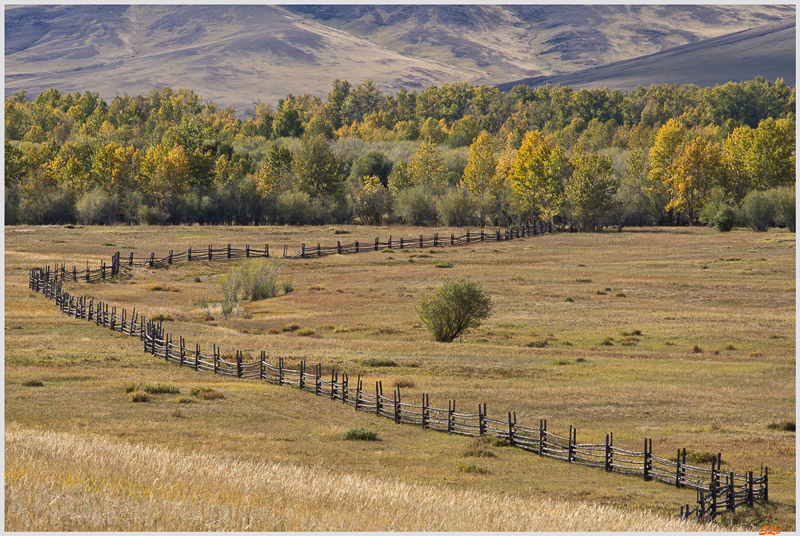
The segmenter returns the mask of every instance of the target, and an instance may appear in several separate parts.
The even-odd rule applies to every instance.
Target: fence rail
[[[73,296],[63,290],[58,270],[47,268],[30,270],[29,287],[54,301],[63,313],[139,339],[146,353],[195,370],[241,378],[259,379],[275,385],[285,385],[323,396],[377,416],[393,419],[395,423],[414,425],[426,429],[474,437],[488,436],[503,439],[509,445],[543,456],[623,474],[640,475],[645,479],[697,490],[697,503],[694,508],[682,507],[681,517],[711,520],[723,511],[732,511],[745,504],[763,503],[768,501],[768,468],[763,468],[758,478],[751,471],[745,474],[724,473],[720,470],[721,453],[713,458],[711,470],[686,464],[686,449],[678,450],[675,460],[653,455],[652,439],[644,438],[644,451],[633,451],[613,446],[613,433],[606,435],[605,443],[577,443],[577,429],[570,425],[567,438],[547,431],[547,420],[541,419],[538,427],[518,424],[515,411],[509,411],[506,418],[488,417],[485,403],[478,406],[478,413],[456,412],[456,400],[448,401],[448,409],[431,407],[428,394],[422,394],[421,406],[405,401],[398,386],[389,397],[384,395],[382,382],[376,382],[373,395],[358,376],[352,385],[347,373],[331,370],[330,379],[322,377],[322,367],[319,363],[311,371],[302,360],[299,369],[286,368],[283,357],[278,357],[277,365],[269,363],[264,350],[255,361],[238,351],[232,356],[222,354],[220,348],[213,344],[211,354],[201,351],[200,344],[190,345],[181,336],[177,340],[164,331],[161,323],[148,320],[134,309],[130,312],[83,296]],[[109,270],[119,269],[119,255],[115,254]]]
[[[68,280],[86,282],[95,282],[119,276],[128,275],[131,267],[163,267],[181,262],[243,259],[248,258],[266,258],[276,256],[289,259],[316,258],[337,254],[353,254],[392,249],[451,247],[473,244],[477,242],[498,242],[534,236],[553,232],[553,224],[540,221],[534,224],[488,232],[482,229],[478,232],[466,231],[464,235],[456,237],[453,233],[448,237],[440,237],[437,232],[431,237],[405,238],[393,239],[391,235],[384,242],[377,236],[374,241],[361,243],[357,240],[350,244],[342,244],[339,240],[335,246],[331,245],[323,246],[318,242],[315,247],[302,244],[296,249],[285,245],[276,252],[274,246],[271,252],[269,244],[264,244],[263,250],[246,244],[243,248],[233,247],[229,244],[221,248],[210,245],[206,248],[192,249],[178,253],[171,249],[165,256],[156,256],[155,251],[144,257],[137,257],[132,251],[123,259],[117,251],[108,265],[102,260],[99,268],[91,269],[87,261],[86,269],[80,270],[74,265],[71,270],[63,264],[45,268],[49,275],[57,280]]]

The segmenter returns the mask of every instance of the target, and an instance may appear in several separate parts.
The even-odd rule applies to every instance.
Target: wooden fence
[[[488,436],[503,439],[507,444],[539,455],[628,475],[640,475],[644,478],[698,491],[696,506],[690,510],[688,505],[680,510],[683,518],[693,516],[701,520],[713,519],[723,510],[732,511],[744,504],[765,503],[768,499],[768,468],[763,469],[759,477],[754,477],[752,471],[746,474],[724,473],[720,470],[721,454],[714,457],[711,470],[686,464],[686,449],[678,450],[675,461],[654,454],[652,439],[644,438],[644,451],[633,451],[614,446],[613,433],[607,434],[604,443],[577,443],[577,429],[570,425],[566,437],[547,431],[547,419],[541,419],[537,427],[518,424],[514,410],[501,418],[489,417],[485,403],[478,406],[476,414],[456,410],[456,400],[448,401],[448,409],[431,406],[428,394],[422,394],[420,406],[404,400],[399,386],[388,396],[384,395],[382,382],[376,382],[374,388],[363,385],[360,375],[352,385],[346,372],[330,371],[330,378],[323,376],[320,363],[309,369],[303,360],[299,369],[286,368],[283,357],[278,358],[277,365],[269,363],[265,351],[254,361],[237,351],[234,357],[223,357],[219,348],[214,344],[211,355],[202,351],[199,344],[192,346],[181,337],[176,340],[164,331],[160,322],[149,321],[134,310],[130,313],[84,297],[70,296],[49,270],[35,269],[30,272],[29,287],[53,300],[63,313],[93,322],[100,326],[141,339],[145,353],[199,371],[212,371],[216,374],[261,380],[278,385],[288,385],[354,407],[356,411],[372,412],[377,416],[393,419],[395,423],[415,425],[421,428],[474,437]]]
[[[291,259],[316,258],[337,254],[353,254],[378,251],[385,249],[396,249],[450,247],[473,244],[479,242],[497,242],[530,237],[545,233],[553,232],[552,223],[538,222],[534,224],[488,232],[482,229],[478,232],[467,231],[461,236],[440,237],[438,233],[426,239],[422,234],[417,238],[394,238],[390,235],[384,242],[378,237],[373,241],[359,243],[357,240],[350,244],[342,244],[340,240],[334,245],[323,246],[319,243],[314,246],[301,245],[297,250],[286,245],[276,252],[274,246],[271,252],[269,244],[264,244],[263,250],[246,244],[243,248],[235,248],[228,244],[224,247],[193,249],[178,253],[171,250],[164,256],[157,256],[155,251],[144,257],[138,257],[131,251],[125,259],[121,258],[120,252],[115,253],[109,266],[103,261],[98,269],[90,269],[88,262],[85,270],[78,270],[76,265],[70,270],[63,264],[45,268],[54,279],[93,282],[128,274],[128,268],[136,266],[154,268],[168,266],[178,262],[224,260],[278,256]]]

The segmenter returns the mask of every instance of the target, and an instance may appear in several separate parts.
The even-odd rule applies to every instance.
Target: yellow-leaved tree
[[[721,148],[716,144],[698,136],[692,140],[681,144],[678,148],[673,166],[671,185],[672,196],[666,208],[678,210],[688,216],[689,224],[693,225],[700,212],[710,197],[711,189],[720,182],[720,176],[723,170]]]
[[[670,220],[672,220],[672,202],[676,194],[675,181],[676,163],[679,148],[684,141],[687,133],[686,129],[678,120],[670,119],[661,128],[658,132],[653,146],[650,152],[650,180],[662,186],[659,193],[666,195],[667,203],[665,209],[670,211]]]
[[[495,156],[490,135],[486,131],[482,131],[471,145],[467,165],[464,171],[462,183],[472,194],[477,201],[480,219],[481,227],[485,227],[486,215],[494,206],[505,185],[505,177],[497,172],[498,160]]]
[[[538,131],[531,131],[526,136],[517,154],[515,170],[512,180],[514,191],[520,196],[524,210],[534,219],[552,220],[553,216],[561,212],[563,200],[563,194],[562,171],[567,161],[564,148],[558,144],[546,138]]]

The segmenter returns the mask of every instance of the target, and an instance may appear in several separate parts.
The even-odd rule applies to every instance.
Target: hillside
[[[769,24],[794,22],[794,7],[775,5],[726,6],[524,6],[324,5],[320,6],[120,5],[13,6],[5,8],[5,96],[26,88],[31,96],[53,86],[64,92],[92,90],[109,99],[116,94],[140,94],[165,85],[190,88],[221,106],[234,106],[239,116],[256,101],[275,103],[288,93],[307,93],[325,98],[335,77],[358,83],[370,77],[388,94],[404,87],[410,90],[464,80],[473,83],[497,84],[524,78],[551,76],[627,60]],[[698,84],[725,82],[728,78],[708,77],[708,70],[690,71],[684,77]],[[657,80],[664,71],[658,64],[654,69],[635,72],[645,80]],[[750,47],[744,44],[735,49],[735,54],[746,54]],[[785,54],[789,39],[778,46]],[[675,70],[685,69],[678,59]],[[720,49],[720,54],[730,54],[730,49]]]
[[[570,86],[574,88],[597,88],[608,87],[629,91],[640,85],[647,87],[654,83],[664,82],[681,84],[690,83],[703,87],[723,84],[729,81],[740,82],[762,76],[772,81],[782,77],[788,85],[795,85],[796,25],[793,21],[740,32],[673,48],[662,52],[598,67],[560,75],[534,77],[498,85],[501,90],[508,91],[515,85],[522,83],[534,87],[546,84]]]

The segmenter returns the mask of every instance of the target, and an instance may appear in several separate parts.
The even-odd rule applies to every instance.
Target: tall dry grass
[[[408,484],[331,471],[320,465],[307,467],[184,453],[174,450],[112,442],[100,437],[31,430],[9,425],[5,432],[5,482],[6,488],[5,531],[279,531],[680,531],[717,530],[712,526],[703,526],[641,512],[629,513],[610,507],[509,497],[501,494],[450,490],[432,486]]]

